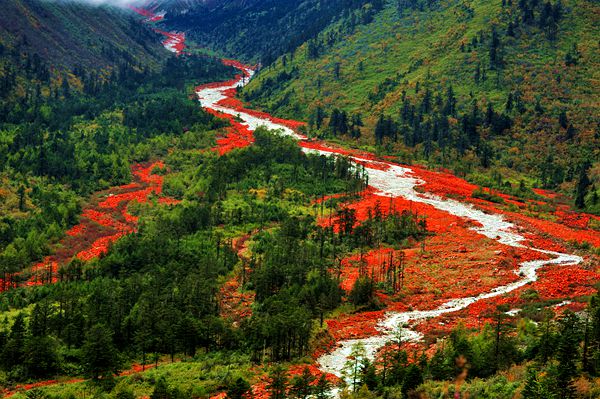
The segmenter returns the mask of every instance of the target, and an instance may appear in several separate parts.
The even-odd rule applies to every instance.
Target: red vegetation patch
[[[156,187],[149,187],[143,190],[126,193],[111,195],[105,200],[98,205],[102,208],[106,208],[117,209],[121,203],[126,202],[131,202],[135,201],[141,203],[145,203],[150,195],[156,192]]]
[[[573,212],[567,206],[562,206],[554,213],[558,220],[554,221],[533,217],[520,213],[505,210],[501,205],[472,197],[472,192],[479,187],[448,173],[430,171],[421,167],[411,167],[417,177],[425,182],[418,187],[424,190],[443,197],[458,197],[474,204],[487,211],[502,214],[512,221],[536,235],[541,236],[537,238],[529,236],[535,242],[541,243],[545,242],[541,237],[550,237],[554,244],[547,242],[550,246],[540,246],[541,249],[555,250],[563,247],[564,242],[573,241],[580,243],[587,242],[596,247],[600,247],[600,232],[587,228],[593,215]],[[514,204],[523,209],[526,205],[519,200],[507,195],[498,193],[498,195],[503,198],[505,202]]]
[[[225,135],[216,139],[217,145],[213,150],[218,152],[220,156],[225,154],[236,148],[243,148],[251,145],[254,141],[253,133],[247,126],[237,122],[233,116],[208,109],[206,111],[220,118],[229,120],[231,126],[226,128],[225,129]]]
[[[112,228],[116,230],[123,231],[128,230],[129,226],[115,219],[113,215],[108,213],[100,212],[94,209],[85,209],[81,216],[89,219],[90,220],[103,226]],[[100,206],[104,207],[101,202]]]
[[[92,259],[96,258],[102,255],[108,251],[110,244],[122,237],[127,232],[123,232],[108,236],[102,237],[93,242],[92,246],[89,249],[79,252],[76,257],[84,261],[88,261]]]
[[[581,229],[587,229],[592,215],[590,215],[583,213],[576,213],[562,207],[563,208],[558,210],[554,213],[559,219],[559,223],[572,228]]]
[[[77,236],[83,234],[85,230],[85,226],[81,224],[79,224],[74,226],[65,233],[66,235],[71,236]]]
[[[228,59],[222,59],[221,61],[224,65],[233,67],[240,70],[244,73],[246,77],[247,77],[251,76],[248,70],[250,70],[254,69],[254,67],[244,64],[236,60]]]
[[[536,290],[542,299],[551,299],[570,298],[591,295],[596,291],[594,287],[595,282],[600,281],[600,274],[593,271],[587,270],[579,266],[549,266],[539,271],[539,279],[531,285],[531,288]]]
[[[30,268],[31,277],[23,285],[30,286],[53,283],[58,280],[58,268],[75,258],[86,261],[96,258],[107,252],[110,244],[127,234],[134,232],[139,218],[128,213],[127,208],[132,201],[143,203],[147,202],[150,195],[158,195],[162,193],[163,176],[151,174],[154,168],[164,169],[164,163],[160,161],[149,164],[137,164],[132,166],[132,173],[136,180],[129,184],[118,186],[94,195],[91,199],[89,206],[84,209],[82,213],[80,223],[67,231],[65,237],[56,248],[56,252]],[[15,288],[22,277],[17,275],[8,277],[6,281],[0,281],[0,291]],[[180,202],[172,198],[162,197],[157,202],[172,205]]]
[[[423,184],[418,187],[422,188],[425,191],[444,197],[451,197],[470,198],[474,190],[478,188],[478,186],[467,182],[463,179],[446,172],[438,172],[429,170],[422,167],[412,166],[411,168],[415,176],[422,180]]]
[[[182,54],[186,47],[185,43],[186,37],[184,32],[168,32],[157,29],[155,29],[156,32],[162,34],[165,38],[162,43],[164,47],[178,55]]]
[[[600,232],[590,229],[584,230],[567,226],[559,223],[533,217],[513,212],[502,211],[510,220],[514,220],[520,225],[533,232],[543,236],[548,236],[554,239],[562,240],[563,242],[574,241],[580,243],[587,242],[596,247],[600,247]]]
[[[51,386],[61,384],[66,385],[84,382],[85,380],[81,378],[75,378],[70,380],[60,381],[55,379],[36,382],[29,384],[18,385],[11,389],[0,390],[4,398],[12,397],[14,395],[18,393],[29,391],[33,389]],[[143,365],[139,364],[133,364],[130,369],[122,371],[117,375],[122,376],[126,376],[138,373],[152,369],[156,367],[156,364]]]
[[[154,31],[163,35],[165,39],[162,43],[164,47],[178,55],[182,54],[186,46],[185,43],[185,33],[181,32],[168,32],[157,29],[154,29]],[[128,7],[133,11],[142,16],[147,17],[146,22],[157,22],[164,19],[164,14],[157,14],[152,10],[150,10],[129,5]]]
[[[243,291],[243,284],[244,275],[247,280],[251,271],[248,266],[249,259],[246,253],[248,249],[247,243],[251,235],[245,235],[233,240],[232,246],[242,261],[242,266],[244,274],[243,276],[241,272],[235,275],[222,286],[218,295],[220,313],[221,317],[231,320],[235,325],[252,315],[252,307],[255,297],[255,293],[250,291]]]
[[[45,387],[55,385],[60,383],[65,384],[69,384],[78,383],[84,381],[83,379],[73,379],[67,381],[49,380],[28,384],[18,385],[12,390],[5,389],[2,393],[4,394],[3,398],[8,398],[20,392],[28,391],[33,389]]]
[[[533,191],[538,195],[551,199],[555,199],[557,196],[557,194],[548,190],[534,188]]]
[[[321,371],[317,366],[313,364],[308,365],[305,364],[301,365],[295,365],[291,366],[288,370],[288,375],[290,379],[296,376],[301,376],[307,367],[310,373],[315,379],[311,385],[317,385],[319,379],[321,375],[325,374],[325,378],[332,384],[336,384],[340,382],[340,379],[336,376],[332,374],[328,373],[326,374]]]
[[[325,320],[330,333],[336,341],[351,339],[364,338],[375,335],[379,335],[382,333],[376,329],[377,324],[383,317],[385,311],[372,311],[359,313],[347,316],[342,316],[337,319]]]
[[[243,292],[239,276],[236,276],[229,280],[221,287],[218,298],[220,306],[219,307],[221,317],[231,320],[236,324],[252,315],[252,309],[251,307],[255,298],[255,294],[250,291]]]
[[[449,231],[454,226],[475,226],[475,223],[466,220],[437,209],[430,205],[418,202],[410,201],[400,197],[391,197],[380,195],[376,189],[370,187],[361,193],[361,200],[345,205],[346,207],[355,211],[355,215],[358,223],[366,220],[373,212],[375,208],[379,208],[382,214],[386,215],[393,211],[397,212],[401,212],[405,210],[415,213],[419,216],[426,216],[427,230],[431,232],[437,233]],[[338,224],[340,220],[336,217],[320,219],[319,224],[322,226],[334,225],[334,230],[338,231],[339,227]]]
[[[155,16],[154,12],[149,10],[133,6],[134,5],[128,5],[128,8],[140,15],[149,18],[151,18]]]

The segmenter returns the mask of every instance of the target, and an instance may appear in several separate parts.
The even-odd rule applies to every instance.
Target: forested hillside
[[[364,7],[331,24],[317,36],[265,68],[243,92],[243,99],[282,116],[309,120],[309,133],[322,137],[335,138],[357,146],[377,146],[405,161],[410,160],[448,167],[481,183],[499,188],[523,179],[527,185],[557,189],[576,198],[579,207],[598,212],[600,127],[597,122],[600,62],[597,39],[600,34],[597,3],[588,1],[412,1],[386,1],[384,9],[366,21],[361,18]]]
[[[56,67],[91,67],[95,69],[124,63],[147,66],[157,67],[164,52],[157,35],[149,29],[139,23],[139,19],[129,10],[107,6],[99,7],[80,2],[30,0],[4,0],[2,4],[2,11],[0,15],[0,44],[4,50],[19,53],[28,53],[52,64]]]
[[[36,20],[32,14],[43,13],[42,21],[52,29],[39,29],[47,34],[59,35],[72,49],[40,37],[30,42],[27,35],[3,36],[4,45],[0,44],[0,209],[0,269],[2,290],[11,284],[7,276],[28,268],[34,262],[41,262],[51,249],[80,218],[81,207],[93,192],[129,183],[136,172],[135,163],[147,161],[168,149],[172,136],[194,129],[208,130],[221,125],[203,112],[187,97],[192,90],[192,84],[228,78],[234,71],[217,60],[201,57],[170,58],[155,35],[124,11],[73,4],[32,3],[24,4],[11,2],[6,11],[17,10],[29,14],[30,20],[14,14],[12,22],[1,25],[17,35],[18,30],[11,28]],[[112,43],[80,18],[87,16],[104,26],[113,38]],[[54,21],[52,16],[70,14],[78,14],[73,23]],[[108,233],[97,230],[85,234],[85,240],[99,239]],[[119,36],[129,40],[127,33],[135,36],[139,46],[120,43]],[[75,255],[68,250],[52,259],[52,264]],[[86,37],[104,44],[98,53],[89,53],[95,48]],[[13,279],[16,284],[29,278],[27,273]],[[72,66],[75,61],[79,63],[89,63],[94,67]],[[49,52],[42,55],[38,46],[46,46]],[[80,55],[71,59],[64,49]],[[76,45],[88,47],[86,51],[77,51]],[[125,30],[121,31],[110,24],[121,24]]]
[[[417,398],[584,399],[600,397],[600,126],[598,118],[600,10],[597,0],[173,0],[135,1],[120,9],[68,1],[9,0],[0,20],[0,77],[0,396],[15,399],[410,399]]]
[[[200,46],[209,47],[228,57],[239,57],[246,60],[269,64],[281,54],[292,51],[306,41],[314,37],[331,23],[356,10],[363,22],[370,21],[375,12],[382,6],[382,1],[354,0],[324,1],[320,0],[237,0],[194,2],[187,6],[178,2],[167,1],[158,1],[159,6],[168,9],[166,25],[177,30],[185,30]]]

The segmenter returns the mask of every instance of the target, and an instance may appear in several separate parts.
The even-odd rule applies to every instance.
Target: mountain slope
[[[268,64],[276,57],[297,47],[307,40],[313,37],[332,22],[351,10],[359,9],[370,3],[366,0],[348,0],[332,1],[310,0],[221,0],[203,2],[171,1],[167,0],[156,3],[155,5],[168,11],[165,22],[169,28],[187,31],[201,46],[209,47],[226,55],[239,57]],[[363,12],[371,14],[372,5]]]
[[[370,24],[355,23],[357,17],[348,17],[332,24],[292,54],[286,55],[261,73],[244,91],[244,99],[282,116],[311,120],[313,132],[365,144],[386,143],[390,153],[452,167],[470,173],[474,166],[497,167],[507,176],[533,176],[532,183],[572,191],[582,169],[597,180],[600,139],[598,128],[600,63],[597,40],[600,35],[599,6],[594,2],[575,0],[547,3],[524,0],[519,2],[451,1],[434,2],[390,1]],[[349,120],[339,128],[331,126],[332,113],[337,108]],[[593,190],[584,190],[584,203],[595,209]],[[353,114],[359,115],[366,127],[350,121]]]
[[[72,2],[55,2],[35,0],[8,0],[3,2],[0,18],[0,43],[5,47],[12,48],[32,54],[38,54],[40,58],[53,64],[72,68],[76,66],[99,68],[123,62],[134,64],[146,64],[156,67],[159,59],[165,53],[160,44],[159,36],[143,25],[135,18],[132,12],[108,6],[94,6]]]

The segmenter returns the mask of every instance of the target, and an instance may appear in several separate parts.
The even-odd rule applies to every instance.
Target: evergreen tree
[[[558,121],[560,126],[564,129],[566,129],[569,123],[567,115],[565,111],[564,110],[559,114]]]
[[[579,344],[580,340],[579,321],[575,314],[567,310],[559,321],[559,338],[557,352],[557,358],[558,364],[557,368],[556,383],[559,396],[566,399],[575,397],[575,391],[573,383],[573,379],[577,376],[577,363],[579,360]]]
[[[379,383],[379,379],[377,375],[375,365],[368,360],[370,359],[365,358],[362,365],[362,370],[361,385],[366,385],[370,391],[374,391],[378,387]]]
[[[316,399],[329,399],[330,397],[329,393],[331,389],[331,384],[327,379],[325,374],[323,372],[319,378],[316,385],[315,384],[314,393]]]
[[[267,386],[267,390],[271,399],[285,399],[288,385],[288,381],[285,370],[281,366],[277,365],[271,371],[269,375],[269,383]]]
[[[299,399],[305,399],[313,394],[313,389],[312,384],[315,378],[311,373],[308,367],[304,367],[302,374],[293,378],[290,384],[290,393],[292,397]]]
[[[585,370],[593,375],[598,375],[600,372],[600,293],[596,293],[590,300],[588,311],[590,318],[590,323],[588,335],[589,361]]]
[[[55,342],[49,337],[33,336],[28,338],[24,350],[24,364],[27,369],[29,375],[37,378],[41,378],[49,376],[56,372],[58,369],[59,360],[57,355]]]
[[[22,364],[25,356],[25,345],[26,333],[25,316],[23,313],[19,313],[14,321],[0,357],[1,363],[5,370],[9,370],[13,367]]]
[[[117,372],[119,368],[119,363],[118,354],[112,339],[112,332],[104,325],[100,324],[96,324],[87,332],[85,342],[82,348],[82,358],[84,369],[87,375],[96,379],[101,376],[110,375]]]
[[[527,377],[525,385],[521,393],[523,399],[542,399],[540,396],[540,384],[537,375],[537,371],[533,367],[529,367],[527,371]]]
[[[155,385],[152,393],[150,397],[150,399],[171,399],[172,397],[168,386],[165,378],[161,376],[157,381]]]
[[[580,171],[579,176],[576,187],[575,200],[575,204],[578,208],[583,209],[585,208],[585,198],[587,194],[589,187],[591,183],[587,174],[587,169],[588,169],[587,165],[580,166]]]
[[[251,389],[251,385],[242,377],[238,377],[235,381],[228,386],[227,393],[227,398],[232,399],[242,399],[246,393],[248,393]]]
[[[410,392],[415,389],[421,384],[423,383],[423,379],[422,372],[416,364],[410,364],[407,369],[402,386],[402,391],[406,398]]]

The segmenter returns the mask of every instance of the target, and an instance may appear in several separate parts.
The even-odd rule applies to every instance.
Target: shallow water
[[[517,232],[516,227],[499,214],[488,214],[472,206],[452,199],[446,199],[427,193],[418,193],[415,188],[423,182],[414,176],[410,168],[383,161],[379,162],[369,161],[365,167],[369,177],[369,185],[380,191],[381,196],[400,197],[412,201],[427,204],[453,215],[480,223],[473,230],[484,236],[509,246],[530,249],[552,257],[546,260],[523,261],[515,272],[522,278],[514,282],[500,286],[476,296],[451,299],[435,309],[403,312],[387,312],[378,325],[379,335],[366,338],[341,341],[333,351],[320,357],[317,362],[322,371],[343,377],[343,369],[354,346],[360,344],[364,347],[367,357],[373,359],[379,349],[391,340],[400,335],[403,341],[417,341],[423,337],[410,327],[418,323],[445,314],[459,311],[480,300],[491,298],[508,293],[537,280],[537,269],[552,264],[573,265],[582,262],[582,258],[578,256],[528,247],[521,243],[526,239]],[[218,102],[227,97],[222,93],[231,88],[243,85],[249,79],[243,79],[234,84],[216,88],[201,89],[197,93],[202,106],[227,114],[239,116],[252,131],[262,125],[270,129],[279,130],[282,134],[301,139],[303,138],[292,130],[269,120],[220,106]],[[308,152],[316,152],[326,155],[335,155],[336,151],[305,149]],[[369,167],[369,163],[384,166],[382,169]],[[351,157],[358,161],[366,161],[357,157]],[[250,70],[250,77],[254,72]]]

